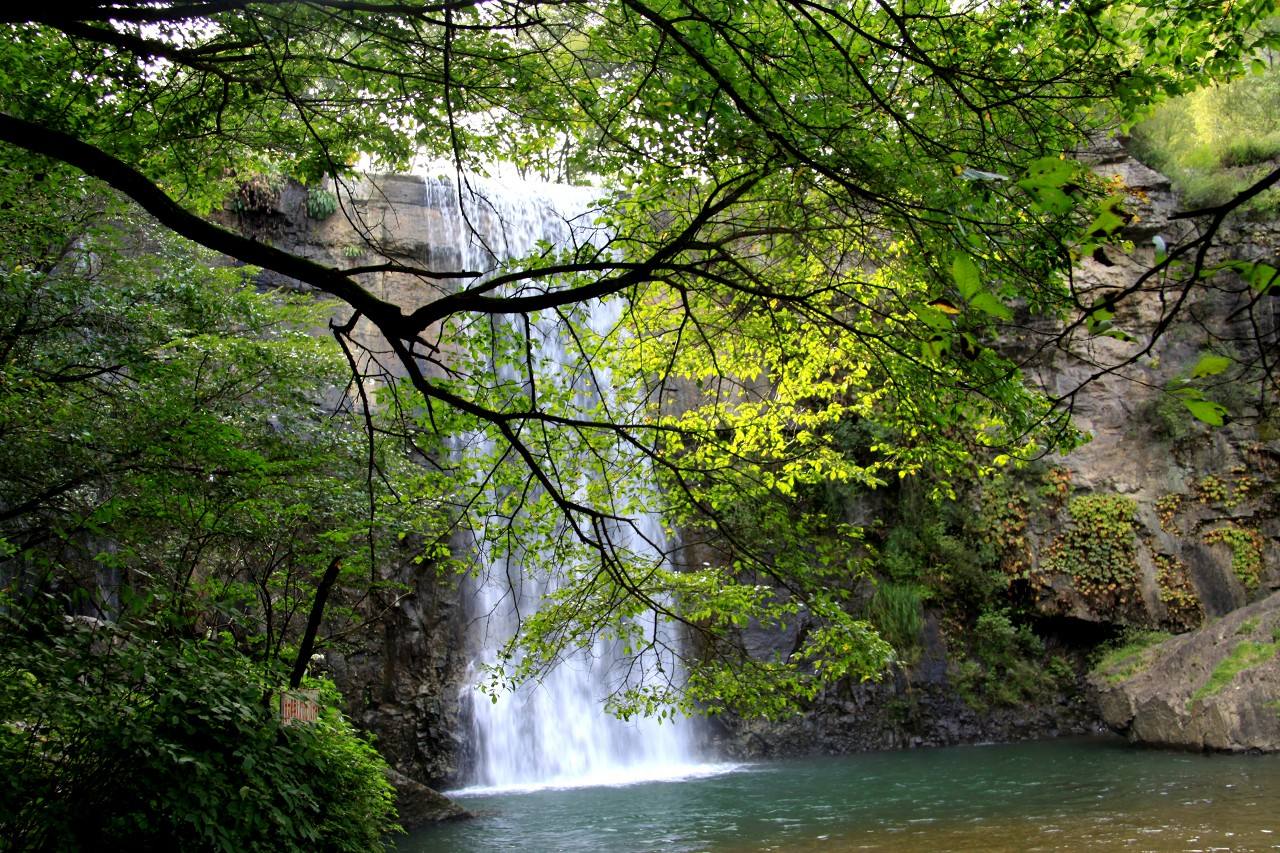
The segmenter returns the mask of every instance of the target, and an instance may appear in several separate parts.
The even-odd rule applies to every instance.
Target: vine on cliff
[[[1204,533],[1205,544],[1227,544],[1232,553],[1232,569],[1247,590],[1253,590],[1259,583],[1262,571],[1262,540],[1257,531],[1230,523]]]
[[[1155,507],[1162,529],[1171,534],[1180,535],[1182,531],[1177,523],[1176,516],[1181,511],[1183,501],[1186,496],[1181,493],[1171,493],[1162,496],[1155,502]]]
[[[1028,490],[1016,480],[1006,477],[983,487],[978,496],[981,524],[980,539],[993,547],[999,557],[999,567],[1010,580],[1029,578],[1032,562],[1028,534],[1031,500]],[[1061,482],[1056,480],[1054,488]]]
[[[1157,554],[1155,558],[1160,601],[1165,605],[1167,614],[1165,622],[1169,628],[1179,632],[1189,630],[1196,627],[1202,623],[1205,615],[1203,606],[1191,581],[1185,564],[1175,557],[1167,554]]]
[[[1135,600],[1138,575],[1134,529],[1135,501],[1127,496],[1113,494],[1092,494],[1073,498],[1067,507],[1074,525],[1060,534],[1048,551],[1042,565],[1046,574],[1067,574],[1081,594],[1095,601],[1123,605]]]

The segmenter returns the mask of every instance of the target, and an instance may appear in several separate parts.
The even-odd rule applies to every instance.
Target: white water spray
[[[470,666],[468,685],[476,760],[474,787],[463,792],[620,784],[703,775],[723,768],[699,764],[688,721],[641,719],[623,722],[604,712],[603,699],[619,682],[618,667],[624,656],[618,643],[599,638],[594,645],[571,656],[542,679],[491,701],[473,687],[486,667],[497,663],[497,649],[514,634],[521,616],[528,617],[565,577],[537,578],[503,559],[490,557],[480,574],[472,606],[477,654]],[[433,246],[452,248],[461,269],[490,271],[503,261],[527,255],[544,242],[563,247],[601,239],[591,220],[592,190],[515,182],[468,181],[461,193],[451,180],[427,179],[428,206],[442,213],[430,237]],[[532,329],[545,380],[564,379],[572,373],[563,335],[552,319]],[[659,561],[664,534],[656,517],[640,517],[634,529],[621,527],[614,531],[617,546]],[[604,333],[619,321],[618,302],[587,304],[591,329]],[[582,384],[574,389],[579,395],[609,394],[607,373],[594,372],[599,387]],[[659,640],[670,645],[669,628],[658,624]],[[676,672],[669,652],[661,660],[667,672]],[[632,472],[643,477],[645,466],[636,463]]]

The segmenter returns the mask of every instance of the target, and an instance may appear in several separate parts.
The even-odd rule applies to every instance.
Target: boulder
[[[1216,751],[1280,751],[1280,591],[1256,603],[1238,609],[1190,633],[1180,635],[1091,673],[1089,681],[1091,692],[1104,722],[1136,743]]]
[[[407,831],[429,824],[472,817],[471,813],[440,793],[396,770],[388,768],[386,776],[396,790],[396,805],[400,825]]]

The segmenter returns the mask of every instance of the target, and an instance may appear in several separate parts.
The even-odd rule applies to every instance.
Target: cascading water
[[[474,781],[477,788],[530,788],[625,783],[714,772],[714,768],[699,764],[688,721],[618,720],[604,711],[603,699],[618,682],[617,665],[623,657],[619,642],[602,639],[564,661],[539,681],[490,699],[469,686],[476,760]],[[597,238],[590,213],[593,190],[559,186],[469,181],[460,193],[454,181],[427,179],[428,206],[442,214],[429,236],[434,247],[451,247],[462,269],[490,271],[507,259],[526,256],[542,242],[562,246]],[[488,558],[479,575],[473,599],[475,655],[469,673],[471,683],[480,679],[486,667],[497,663],[498,648],[515,633],[520,618],[536,610],[544,598],[556,590],[563,576],[540,577],[525,571],[518,554]],[[541,320],[531,329],[545,381],[573,382],[563,334],[553,318]],[[620,526],[613,533],[622,549],[659,558],[664,534],[656,517],[641,517],[634,529]],[[613,327],[619,319],[617,304],[593,302],[585,307],[590,327],[599,333]],[[596,371],[594,384],[574,383],[573,392],[580,396],[609,394],[607,372]],[[672,673],[676,667],[669,654],[661,663]],[[636,464],[632,471],[643,476],[644,466]],[[651,631],[670,631],[660,624]]]

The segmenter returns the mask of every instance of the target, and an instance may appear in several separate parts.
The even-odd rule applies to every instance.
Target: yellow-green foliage
[[[1168,101],[1133,129],[1132,136],[1136,154],[1172,179],[1189,208],[1221,203],[1256,180],[1271,167],[1268,162],[1280,156],[1280,71],[1272,65],[1258,65],[1257,72],[1224,84],[1209,86]],[[1253,211],[1273,210],[1278,203],[1275,189],[1253,201]]]
[[[1234,572],[1247,589],[1253,589],[1258,585],[1263,567],[1262,558],[1262,540],[1257,531],[1231,524],[1208,531],[1204,536],[1204,541],[1208,544],[1224,543],[1232,550],[1232,568]]]
[[[1086,596],[1111,600],[1123,604],[1129,600],[1138,575],[1134,529],[1135,502],[1126,496],[1114,494],[1094,494],[1076,497],[1067,505],[1073,524],[1061,534],[1050,548],[1043,564],[1043,570],[1050,574],[1063,573],[1071,576],[1077,589]]]

